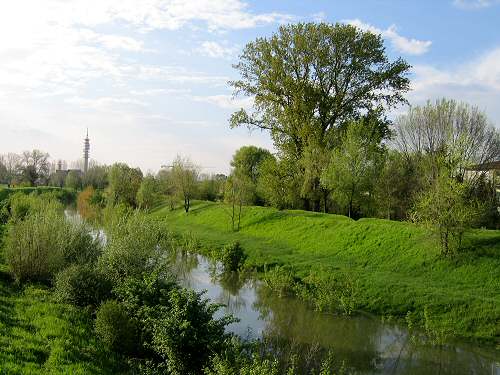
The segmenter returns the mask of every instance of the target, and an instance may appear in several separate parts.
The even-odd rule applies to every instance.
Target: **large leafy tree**
[[[391,61],[387,58],[381,36],[345,24],[307,23],[281,26],[279,31],[269,38],[259,38],[245,47],[236,68],[240,74],[240,78],[232,83],[235,93],[253,97],[254,105],[251,111],[241,109],[231,116],[232,127],[244,125],[269,131],[281,156],[301,163],[303,171],[308,167],[310,172],[321,168],[322,159],[314,157],[303,163],[302,159],[306,149],[310,157],[316,153],[310,148],[316,148],[323,152],[339,145],[341,129],[349,122],[367,115],[381,117],[382,111],[404,102],[404,93],[410,88],[407,76],[410,66],[401,58]],[[309,186],[319,188],[318,175],[303,182]],[[387,121],[379,121],[380,133],[388,135]],[[302,188],[302,194],[307,195]]]
[[[394,106],[404,101],[403,95],[409,88],[408,70],[410,66],[400,58],[391,62],[386,55],[381,37],[368,31],[363,31],[351,25],[335,24],[300,23],[281,27],[271,38],[259,38],[246,46],[236,67],[242,77],[232,83],[236,93],[254,97],[254,111],[249,113],[243,109],[233,114],[231,121],[232,126],[247,125],[270,131],[275,143],[280,149],[300,154],[311,135],[328,144],[334,144],[337,136],[336,129],[343,124],[366,113]]]

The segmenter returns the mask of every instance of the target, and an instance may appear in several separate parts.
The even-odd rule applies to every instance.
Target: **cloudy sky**
[[[0,7],[0,153],[13,152],[36,148],[49,152],[54,159],[76,160],[81,157],[85,128],[89,128],[92,157],[102,163],[123,161],[146,170],[156,170],[179,154],[188,155],[208,172],[228,172],[231,155],[239,146],[249,144],[272,147],[268,134],[243,129],[229,130],[228,119],[233,110],[251,104],[244,98],[233,100],[227,81],[237,77],[232,67],[244,45],[257,37],[272,34],[280,24],[304,21],[347,22],[383,34],[390,57],[403,56],[412,66],[412,92],[407,96],[411,104],[418,104],[430,99],[446,96],[476,104],[487,113],[493,123],[500,128],[500,0],[427,0],[423,1],[377,0],[261,0],[257,1],[215,0],[2,0]]]

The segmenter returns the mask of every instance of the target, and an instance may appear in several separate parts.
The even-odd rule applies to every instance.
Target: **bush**
[[[170,374],[200,374],[203,368],[208,362],[211,356],[221,352],[229,336],[225,332],[225,326],[236,320],[230,317],[225,317],[215,320],[213,316],[220,306],[212,304],[207,300],[202,298],[203,293],[198,293],[191,290],[177,288],[169,291],[168,302],[166,306],[156,305],[155,319],[150,319],[152,336],[151,347],[159,356],[165,360]]]
[[[30,281],[51,282],[54,275],[71,263],[83,263],[94,262],[100,253],[100,246],[98,240],[93,238],[89,230],[85,225],[69,223],[61,212],[52,209],[42,213],[38,212],[27,215],[24,220],[15,221],[10,224],[7,235],[5,249],[6,261],[15,277],[19,281],[32,280]]]
[[[130,354],[134,352],[136,340],[137,341],[136,326],[132,319],[129,318],[125,308],[119,303],[113,300],[109,300],[101,305],[96,315],[95,326],[96,334],[105,345],[110,349],[121,353]]]
[[[99,261],[99,265],[105,273],[109,275],[116,284],[120,283],[124,278],[131,277],[139,277],[145,273],[150,273],[156,270],[165,268],[168,260],[165,252],[170,249],[170,236],[161,222],[150,218],[139,212],[134,212],[129,216],[116,221],[109,227],[107,233],[108,237],[108,241],[102,256]]]
[[[55,285],[57,299],[62,302],[70,303],[74,305],[83,307],[88,306],[97,307],[104,301],[110,297],[111,291],[111,283],[99,272],[91,265],[78,265],[74,264],[57,274]]]
[[[233,272],[239,270],[243,266],[246,256],[239,242],[234,242],[234,243],[227,245],[221,250],[216,252],[215,256],[217,260],[221,262],[223,266],[225,271]]]

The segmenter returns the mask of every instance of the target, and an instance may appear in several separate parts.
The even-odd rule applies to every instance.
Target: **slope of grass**
[[[50,290],[44,286],[30,285],[23,288],[16,286],[11,279],[6,266],[3,262],[0,243],[0,374],[7,374],[115,374],[120,372],[119,358],[105,350],[95,337],[90,315],[84,311],[69,305],[56,303]],[[2,238],[2,228],[0,224],[0,242]]]
[[[167,207],[158,207],[150,214],[165,219],[173,231],[182,234],[192,233],[207,248],[219,248],[232,241],[239,240],[248,255],[247,265],[261,269],[266,265],[280,264],[292,267],[295,276],[302,279],[311,275],[319,278],[341,273],[350,275],[357,282],[356,307],[382,315],[405,316],[409,310],[423,316],[426,310],[426,326],[443,334],[500,343],[500,231],[475,230],[466,239],[466,250],[453,259],[441,259],[435,240],[429,232],[412,224],[378,219],[363,219],[355,221],[344,216],[298,211],[279,211],[271,208],[257,207],[245,207],[240,232],[232,232],[230,228],[229,208],[220,203],[196,202],[188,215],[181,210],[170,211]]]

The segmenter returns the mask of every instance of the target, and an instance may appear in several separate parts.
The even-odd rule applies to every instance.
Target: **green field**
[[[239,240],[248,256],[246,265],[262,270],[265,265],[289,265],[298,279],[303,280],[309,276],[325,277],[332,274],[347,274],[356,280],[358,291],[356,295],[356,308],[382,315],[404,317],[410,311],[422,317],[425,310],[428,319],[422,323],[448,336],[455,336],[488,342],[495,345],[500,345],[500,231],[476,230],[467,236],[464,251],[453,259],[442,259],[439,255],[439,249],[431,233],[410,223],[373,219],[352,220],[344,216],[298,211],[280,211],[271,208],[257,207],[244,207],[240,232],[231,232],[230,225],[229,207],[219,203],[196,202],[187,215],[180,209],[171,211],[166,207],[160,207],[152,211],[151,215],[164,219],[173,231],[180,234],[191,234],[200,241],[204,249],[219,248],[235,240]]]
[[[0,374],[54,373],[67,374],[110,374],[119,373],[122,360],[112,353],[104,349],[94,334],[93,325],[90,313],[70,305],[56,303],[50,289],[44,286],[34,285],[18,286],[12,280],[3,259],[3,253],[1,249],[2,232],[5,228],[0,224]]]

